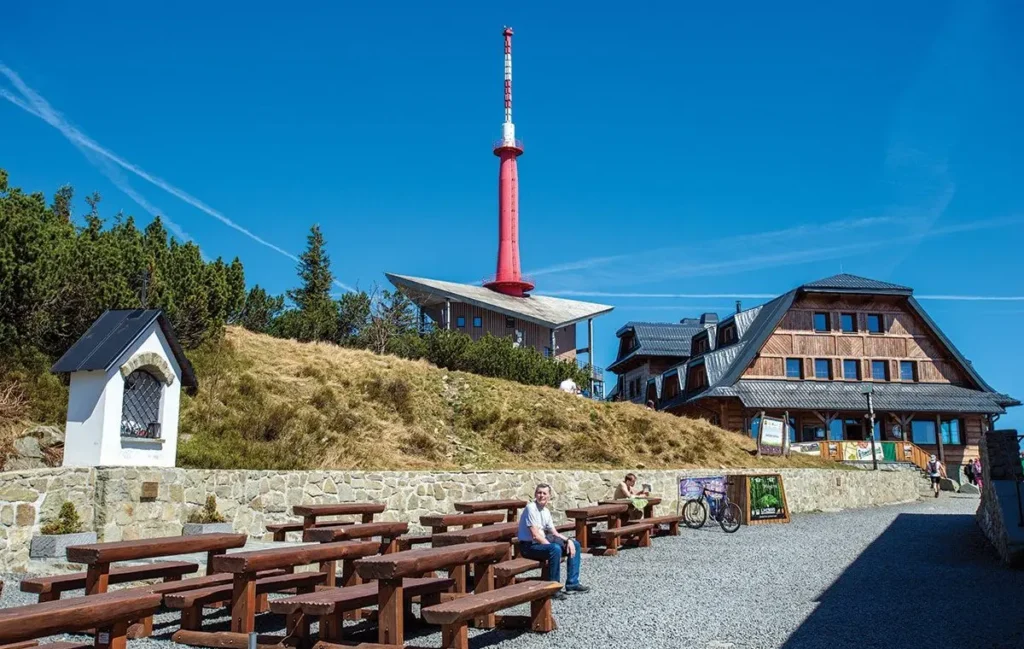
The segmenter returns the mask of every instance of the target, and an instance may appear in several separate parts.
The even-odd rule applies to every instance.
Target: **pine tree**
[[[307,248],[300,258],[298,272],[303,284],[297,289],[288,291],[288,296],[296,307],[297,317],[294,325],[295,331],[287,332],[290,336],[306,341],[334,340],[337,331],[338,321],[337,306],[329,293],[333,284],[333,277],[331,273],[329,257],[325,249],[325,241],[319,225],[314,225],[307,240]]]

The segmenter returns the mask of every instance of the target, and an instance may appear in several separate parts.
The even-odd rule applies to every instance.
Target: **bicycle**
[[[740,528],[741,511],[738,505],[728,500],[727,492],[711,490],[705,485],[702,489],[701,495],[697,498],[687,500],[683,507],[683,520],[687,527],[697,530],[706,524],[710,508],[712,518],[719,524],[725,533],[734,533]]]

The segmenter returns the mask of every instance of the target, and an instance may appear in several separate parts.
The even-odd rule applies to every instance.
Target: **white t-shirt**
[[[550,510],[546,507],[542,509],[538,508],[535,502],[528,503],[519,520],[518,537],[519,541],[535,541],[534,537],[529,528],[534,527],[540,527],[550,541],[556,530],[555,530]]]
[[[578,390],[578,386],[571,378],[567,378],[560,383],[560,389],[568,393],[575,394]]]

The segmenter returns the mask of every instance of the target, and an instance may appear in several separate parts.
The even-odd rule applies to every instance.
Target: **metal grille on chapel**
[[[125,380],[125,385],[121,421],[121,437],[152,438],[160,438],[159,409],[162,386],[161,382],[143,369],[133,371]]]

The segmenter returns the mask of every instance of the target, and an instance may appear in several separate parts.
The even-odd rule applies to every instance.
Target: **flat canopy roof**
[[[525,297],[515,297],[495,292],[482,286],[470,285],[385,273],[390,282],[404,292],[415,303],[421,307],[443,306],[446,300],[470,304],[550,328],[561,328],[612,311],[612,306],[545,296],[532,295]]]

